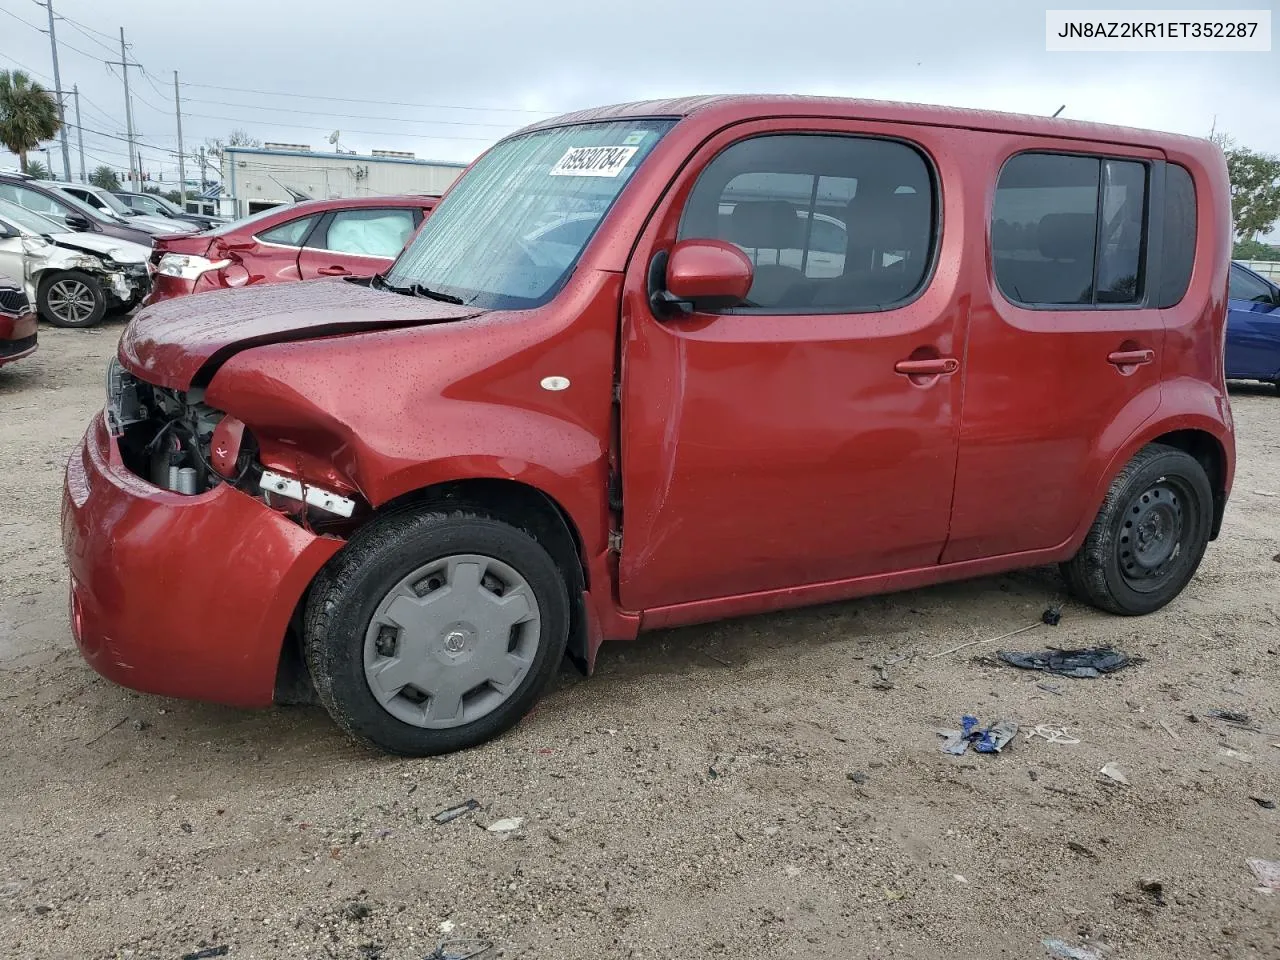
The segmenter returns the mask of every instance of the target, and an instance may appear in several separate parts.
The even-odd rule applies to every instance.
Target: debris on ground
[[[859,771],[854,771],[847,774],[847,778],[854,783],[860,785],[865,784],[868,778],[866,773]]]
[[[1151,898],[1153,902],[1160,906],[1165,906],[1163,882],[1154,878],[1143,878],[1138,883],[1139,890]]]
[[[1098,855],[1090,848],[1076,841],[1068,840],[1066,845],[1070,850],[1094,862],[1100,862]]]
[[[518,830],[525,823],[524,818],[519,817],[500,819],[490,824],[486,829],[489,832],[500,833]]]
[[[872,665],[872,669],[876,671],[877,675],[877,679],[872,684],[872,688],[882,690],[889,690],[894,688],[894,682],[889,678],[888,669],[885,664],[878,662]]]
[[[1235,724],[1249,724],[1251,719],[1248,713],[1237,711],[1215,709],[1206,711],[1205,715],[1212,718]]]
[[[463,803],[441,811],[432,816],[432,820],[437,823],[442,824],[447,823],[464,815],[480,808],[480,803],[474,799],[469,799]]]
[[[1252,755],[1246,752],[1230,748],[1221,748],[1218,753],[1225,758],[1234,759],[1245,764],[1251,764],[1255,758]]]
[[[1255,858],[1250,858],[1246,862],[1261,884],[1257,889],[1269,892],[1280,889],[1280,861]]]
[[[227,955],[230,949],[228,945],[221,945],[202,949],[183,955],[182,960],[206,960]]]
[[[342,910],[342,915],[347,919],[354,921],[362,921],[367,918],[372,914],[372,909],[367,903],[356,901],[346,903]]]
[[[1052,626],[1056,626],[1060,624],[1061,620],[1061,608],[1054,606],[1048,608],[1042,613],[1041,620],[1045,625]]]
[[[1130,781],[1124,771],[1114,762],[1109,762],[1100,769],[1100,774],[1110,780],[1123,785],[1130,785]]]
[[[1260,796],[1251,796],[1250,799],[1260,807],[1267,810],[1275,810],[1277,805],[1275,801],[1269,798],[1265,798]]]
[[[984,729],[979,727],[979,721],[976,716],[963,715],[961,730],[939,729],[936,732],[945,738],[941,748],[942,752],[958,756],[964,754],[970,746],[978,753],[998,753],[1018,734],[1018,727],[1016,723],[1006,720],[999,720]]]
[[[1032,624],[992,638],[969,641],[931,655],[928,659],[935,659],[952,654],[972,646],[998,642],[1040,627],[1045,624],[1042,620]]]
[[[1026,731],[1026,739],[1041,738],[1050,743],[1074,745],[1082,742],[1079,738],[1071,736],[1067,727],[1060,728],[1042,724]]]
[[[493,943],[483,940],[453,940],[443,942],[430,954],[426,956],[423,960],[474,960],[493,950]]]
[[[1051,957],[1067,960],[1102,960],[1102,947],[1086,946],[1074,947],[1059,939],[1046,939],[1041,942]]]
[[[1000,651],[998,655],[1005,662],[1017,668],[1037,670],[1074,678],[1097,678],[1141,661],[1111,647],[1069,650],[1045,650],[1028,652]]]
[[[1037,688],[1058,696],[1063,696],[1064,694],[1061,688],[1056,685],[1042,682],[1035,684]]]
[[[1174,742],[1180,742],[1176,733],[1166,720],[1160,719],[1157,722]]]

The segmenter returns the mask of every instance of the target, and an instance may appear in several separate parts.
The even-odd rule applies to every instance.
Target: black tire
[[[1128,616],[1147,615],[1165,606],[1184,589],[1199,567],[1209,540],[1214,506],[1210,482],[1201,464],[1186,452],[1161,444],[1151,444],[1140,450],[1113,481],[1100,511],[1078,553],[1060,567],[1072,594],[1109,613]]]
[[[41,318],[52,325],[67,328],[86,328],[94,326],[101,322],[105,315],[107,307],[106,295],[99,280],[91,275],[78,271],[60,271],[42,279],[37,296],[38,313]],[[73,316],[64,308],[61,317],[50,301],[57,301],[57,295],[65,286],[85,290],[91,298],[92,308],[82,315]]]
[[[337,724],[354,739],[387,752],[407,756],[437,755],[468,748],[492,739],[515,725],[534,704],[564,658],[570,619],[568,592],[554,559],[528,532],[484,514],[454,510],[447,512],[400,512],[375,521],[360,531],[318,576],[309,594],[304,617],[304,652],[318,698]],[[374,696],[365,675],[365,635],[378,605],[392,587],[423,564],[457,554],[480,554],[495,558],[519,572],[534,593],[542,623],[537,651],[524,678],[501,705],[470,723],[443,729],[421,728],[393,716]]]

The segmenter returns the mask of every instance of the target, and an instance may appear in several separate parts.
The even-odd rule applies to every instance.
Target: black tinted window
[[[931,259],[935,195],[927,163],[918,151],[898,142],[841,136],[781,135],[761,137],[735,144],[716,157],[700,175],[682,219],[678,237],[724,239],[740,247],[755,264],[755,279],[747,300],[751,306],[783,311],[848,312],[878,309],[907,300],[922,285]]]
[[[1188,287],[1194,261],[1197,229],[1196,194],[1190,173],[1182,166],[1169,163],[1166,167],[1162,269],[1157,304],[1161,307],[1170,307],[1180,302]]]
[[[1054,154],[1025,154],[1012,158],[1000,173],[992,217],[991,236],[993,265],[997,284],[1008,299],[1027,304],[1061,306],[1136,303],[1143,297],[1147,185],[1147,168],[1143,163]]]

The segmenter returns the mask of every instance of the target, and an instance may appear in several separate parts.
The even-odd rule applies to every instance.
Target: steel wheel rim
[[[541,637],[541,617],[537,599],[527,580],[510,565],[489,556],[459,553],[420,566],[397,583],[376,606],[365,634],[363,650],[364,673],[370,692],[383,709],[404,723],[427,729],[444,729],[466,725],[486,716],[507,701],[521,685],[534,664]]]
[[[1129,587],[1139,593],[1152,593],[1162,588],[1170,571],[1176,568],[1186,548],[1186,538],[1193,529],[1194,503],[1190,490],[1175,478],[1165,477],[1154,483],[1131,501],[1121,523],[1116,551],[1120,572]]]
[[[59,319],[71,323],[82,323],[91,316],[96,306],[96,299],[88,285],[80,281],[63,279],[54,283],[50,288],[47,300],[50,311]]]

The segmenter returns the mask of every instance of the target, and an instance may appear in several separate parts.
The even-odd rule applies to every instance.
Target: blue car
[[[1280,287],[1238,263],[1233,262],[1230,267],[1228,298],[1229,311],[1226,337],[1225,368],[1227,379],[1254,380],[1274,384],[1280,390]]]

